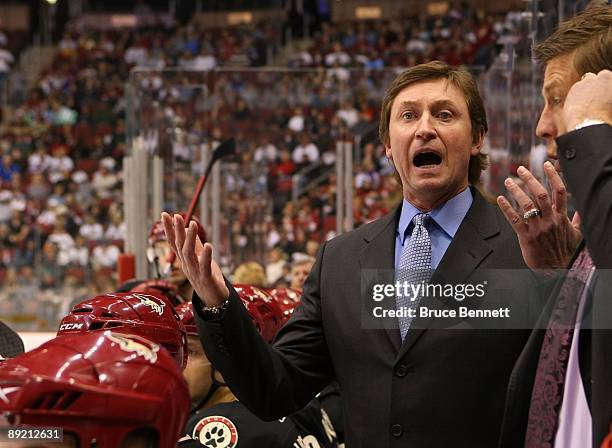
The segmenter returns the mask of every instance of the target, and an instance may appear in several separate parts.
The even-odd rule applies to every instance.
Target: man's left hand
[[[586,119],[600,120],[608,124],[612,125],[612,71],[608,70],[602,70],[596,75],[592,73],[585,74],[580,81],[575,83],[570,89],[565,100],[562,113],[567,132],[574,130],[576,126],[581,123]]]
[[[544,169],[552,188],[552,199],[545,187],[525,167],[521,167],[516,171],[529,190],[530,194],[526,193],[519,185],[510,178],[506,180],[505,185],[512,196],[520,208],[516,211],[504,196],[498,196],[497,202],[506,219],[510,223],[518,237],[523,257],[528,267],[532,269],[543,270],[563,269],[567,267],[582,238],[580,227],[580,218],[576,212],[571,222],[567,214],[567,192],[563,181],[550,162],[545,162]],[[539,215],[524,219],[522,214],[535,208],[541,211]]]

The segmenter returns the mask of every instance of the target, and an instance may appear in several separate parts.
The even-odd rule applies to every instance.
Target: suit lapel
[[[499,234],[500,231],[495,210],[477,190],[473,189],[474,199],[472,204],[432,277],[432,282],[441,281],[448,283],[455,283],[464,281],[483,261],[493,250],[487,240]],[[399,351],[396,361],[400,360],[414,345],[421,336],[432,323],[433,318],[417,318],[413,321],[415,328],[409,330]],[[426,298],[422,303],[427,306]]]
[[[395,262],[395,241],[398,221],[401,210],[401,203],[396,209],[375,223],[369,232],[363,237],[366,244],[359,257],[359,262],[362,270],[364,269],[393,271]],[[379,331],[384,333],[394,347],[396,352],[399,350],[401,341],[398,328],[386,328]]]

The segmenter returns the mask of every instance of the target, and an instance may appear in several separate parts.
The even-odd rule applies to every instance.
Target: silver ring
[[[523,218],[524,220],[528,220],[530,218],[541,215],[541,213],[540,209],[536,208],[532,208],[523,214]]]

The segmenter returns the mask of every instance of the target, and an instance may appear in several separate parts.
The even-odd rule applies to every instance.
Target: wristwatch
[[[205,320],[212,321],[217,321],[221,319],[223,315],[229,304],[229,298],[220,305],[211,307],[205,306],[202,307],[202,315]]]
[[[602,120],[596,119],[586,118],[575,126],[574,130],[578,130],[589,126],[602,124],[606,123]]]

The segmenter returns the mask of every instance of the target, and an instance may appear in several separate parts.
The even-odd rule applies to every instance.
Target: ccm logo
[[[82,323],[67,323],[69,324],[64,324],[60,325],[60,331],[65,330],[78,330],[82,328],[84,324]]]

